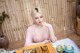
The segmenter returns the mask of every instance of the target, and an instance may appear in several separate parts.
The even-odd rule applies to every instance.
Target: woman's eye
[[[35,17],[35,19],[38,19],[38,17]]]

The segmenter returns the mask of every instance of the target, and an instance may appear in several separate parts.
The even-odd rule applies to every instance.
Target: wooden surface
[[[80,18],[77,17],[77,25],[76,30],[79,37],[80,35]]]

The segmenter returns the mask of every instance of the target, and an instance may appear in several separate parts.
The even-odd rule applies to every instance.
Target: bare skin
[[[25,46],[28,46],[36,44],[45,43],[53,42],[57,40],[56,36],[54,34],[53,30],[52,25],[47,23],[43,21],[43,16],[42,18],[41,14],[36,14],[34,19],[32,20],[34,20],[34,24],[29,27],[28,27],[26,35],[26,39]]]

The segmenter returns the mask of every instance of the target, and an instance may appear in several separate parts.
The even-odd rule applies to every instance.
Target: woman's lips
[[[41,23],[43,22],[38,22]]]
[[[39,23],[41,23],[40,21]]]

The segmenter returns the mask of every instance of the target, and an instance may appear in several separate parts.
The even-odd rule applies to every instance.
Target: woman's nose
[[[41,17],[40,19],[39,17],[39,21],[42,21]]]

